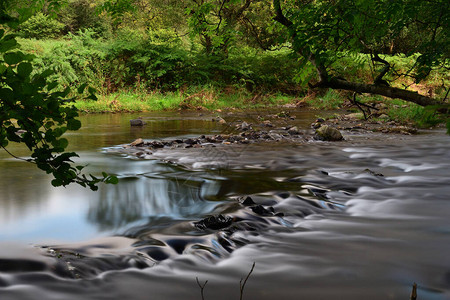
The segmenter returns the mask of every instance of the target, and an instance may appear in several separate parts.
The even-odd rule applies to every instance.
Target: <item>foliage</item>
[[[76,32],[83,31],[88,29],[95,32],[95,36],[106,37],[111,34],[112,27],[107,16],[98,14],[95,1],[87,0],[70,0],[58,13],[58,20],[66,25],[66,31],[75,34]]]
[[[151,32],[147,34],[126,29],[123,33],[108,46],[106,59],[113,63],[108,65],[107,73],[111,75],[109,78],[114,88],[129,86],[143,86],[144,88],[159,89],[177,89],[182,83],[182,78],[183,69],[186,64],[187,56],[187,51],[180,47],[176,37],[169,32],[165,31]]]
[[[425,78],[433,68],[441,67],[450,58],[449,47],[449,33],[446,27],[450,20],[449,5],[448,1],[426,1],[414,0],[408,1],[368,0],[337,0],[331,6],[329,1],[298,1],[294,4],[286,7],[286,16],[292,23],[290,30],[295,32],[294,47],[299,50],[307,57],[312,54],[317,64],[321,64],[327,67],[340,58],[343,53],[347,55],[354,53],[369,53],[374,55],[385,53],[388,46],[394,47],[396,39],[400,36],[411,36],[410,32],[420,33],[420,37],[414,38],[414,45],[407,49],[398,46],[396,54],[402,53],[408,56],[420,53],[413,65],[410,66],[411,72],[404,75],[413,76],[417,83]]]
[[[72,104],[74,98],[68,98],[70,88],[58,89],[58,83],[49,79],[53,72],[49,70],[34,72],[32,62],[32,56],[23,53],[16,49],[18,45],[14,35],[7,34],[4,29],[0,29],[0,147],[12,155],[7,148],[10,142],[24,143],[31,152],[31,157],[23,160],[33,163],[48,174],[52,174],[54,178],[51,182],[53,186],[65,186],[71,183],[77,183],[96,191],[98,182],[117,183],[117,178],[104,173],[102,178],[98,178],[92,175],[88,178],[81,172],[84,166],[74,166],[72,159],[78,156],[75,152],[65,152],[69,141],[61,136],[68,130],[78,130],[82,124],[76,119],[78,112]],[[88,88],[88,98],[95,99],[93,88]],[[77,89],[78,93],[82,93],[88,86],[84,84]]]
[[[56,38],[61,36],[64,25],[56,20],[49,17],[41,13],[37,13],[19,26],[19,31],[22,36],[28,38],[43,39]]]

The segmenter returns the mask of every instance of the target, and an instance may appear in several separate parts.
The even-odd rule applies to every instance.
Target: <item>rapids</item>
[[[45,174],[0,152],[0,299],[202,299],[199,284],[208,281],[203,290],[205,299],[240,299],[239,282],[249,274],[253,262],[255,266],[245,286],[242,299],[408,299],[413,282],[418,284],[418,299],[450,299],[450,138],[442,131],[426,131],[414,136],[343,132],[346,141],[330,143],[313,141],[294,143],[289,141],[210,148],[161,150],[143,160],[119,151],[121,145],[140,137],[147,139],[183,138],[223,132],[223,126],[198,113],[142,114],[148,124],[142,128],[129,128],[128,120],[138,115],[103,115],[82,117],[83,129],[69,135],[72,148],[80,154],[79,164],[88,164],[88,172],[106,171],[116,174],[121,178],[119,185],[104,185],[95,193],[75,186],[52,188]],[[202,228],[195,225],[204,218],[220,214],[230,218],[232,224],[221,229]],[[296,125],[305,131],[314,118],[314,113],[296,112]],[[242,205],[242,197],[250,196],[256,205]],[[26,152],[18,146],[14,151],[25,157]],[[266,214],[254,208],[258,205],[265,209]]]

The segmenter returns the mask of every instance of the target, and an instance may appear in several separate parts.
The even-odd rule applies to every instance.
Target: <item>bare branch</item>
[[[208,280],[205,281],[203,285],[201,284],[200,283],[198,277],[196,277],[196,281],[201,290],[201,296],[202,300],[205,300],[204,295],[204,289],[206,285],[208,282]]]
[[[255,262],[254,261],[251,269],[246,277],[244,281],[243,280],[242,278],[240,281],[240,300],[244,299],[243,298],[243,294],[246,283],[253,271],[255,266]]]

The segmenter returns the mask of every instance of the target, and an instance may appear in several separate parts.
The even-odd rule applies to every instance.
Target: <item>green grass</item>
[[[401,123],[411,123],[420,128],[424,128],[436,126],[444,121],[440,115],[432,108],[425,108],[421,106],[415,104],[396,100],[398,101],[392,101],[388,104],[389,108],[387,113],[390,118],[391,119]]]
[[[318,96],[311,98],[306,99],[306,103],[310,106],[315,109],[326,110],[336,109],[341,108],[343,103],[345,99],[343,95],[339,92],[335,90],[329,89],[328,89],[323,96]]]
[[[221,92],[212,88],[198,88],[185,92],[171,92],[161,93],[157,92],[149,94],[144,92],[136,91],[125,91],[103,95],[99,95],[97,101],[87,100],[78,100],[75,105],[79,111],[87,113],[122,112],[134,112],[157,111],[185,109],[203,109],[210,110],[232,108],[242,109],[251,108],[273,107],[295,102],[298,98],[291,96],[277,94],[269,95],[253,95],[243,91],[235,91],[232,93]]]

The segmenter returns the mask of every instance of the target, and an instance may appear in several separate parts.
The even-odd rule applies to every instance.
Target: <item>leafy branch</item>
[[[72,158],[79,156],[73,152],[65,152],[69,141],[61,136],[68,130],[78,130],[81,126],[81,122],[77,120],[78,114],[77,110],[71,103],[76,99],[69,97],[71,91],[69,87],[64,88],[56,82],[48,80],[53,73],[52,69],[37,73],[33,68],[32,61],[34,57],[30,55],[26,55],[17,49],[18,45],[14,35],[6,33],[5,29],[0,29],[0,147],[13,157],[32,163],[48,174],[52,174],[54,178],[50,183],[54,186],[65,186],[71,183],[76,183],[84,187],[88,187],[93,190],[97,190],[100,182],[117,184],[118,180],[114,175],[103,173],[101,178],[90,175],[86,176],[81,172],[85,166],[74,166]],[[27,159],[20,158],[9,151],[7,147],[10,142],[24,143],[31,152],[31,158]],[[82,85],[76,90],[77,98],[85,92],[87,85]],[[96,99],[94,89],[87,87],[88,99]],[[0,12],[3,16],[5,13],[0,6]],[[2,22],[7,26],[6,20]]]

